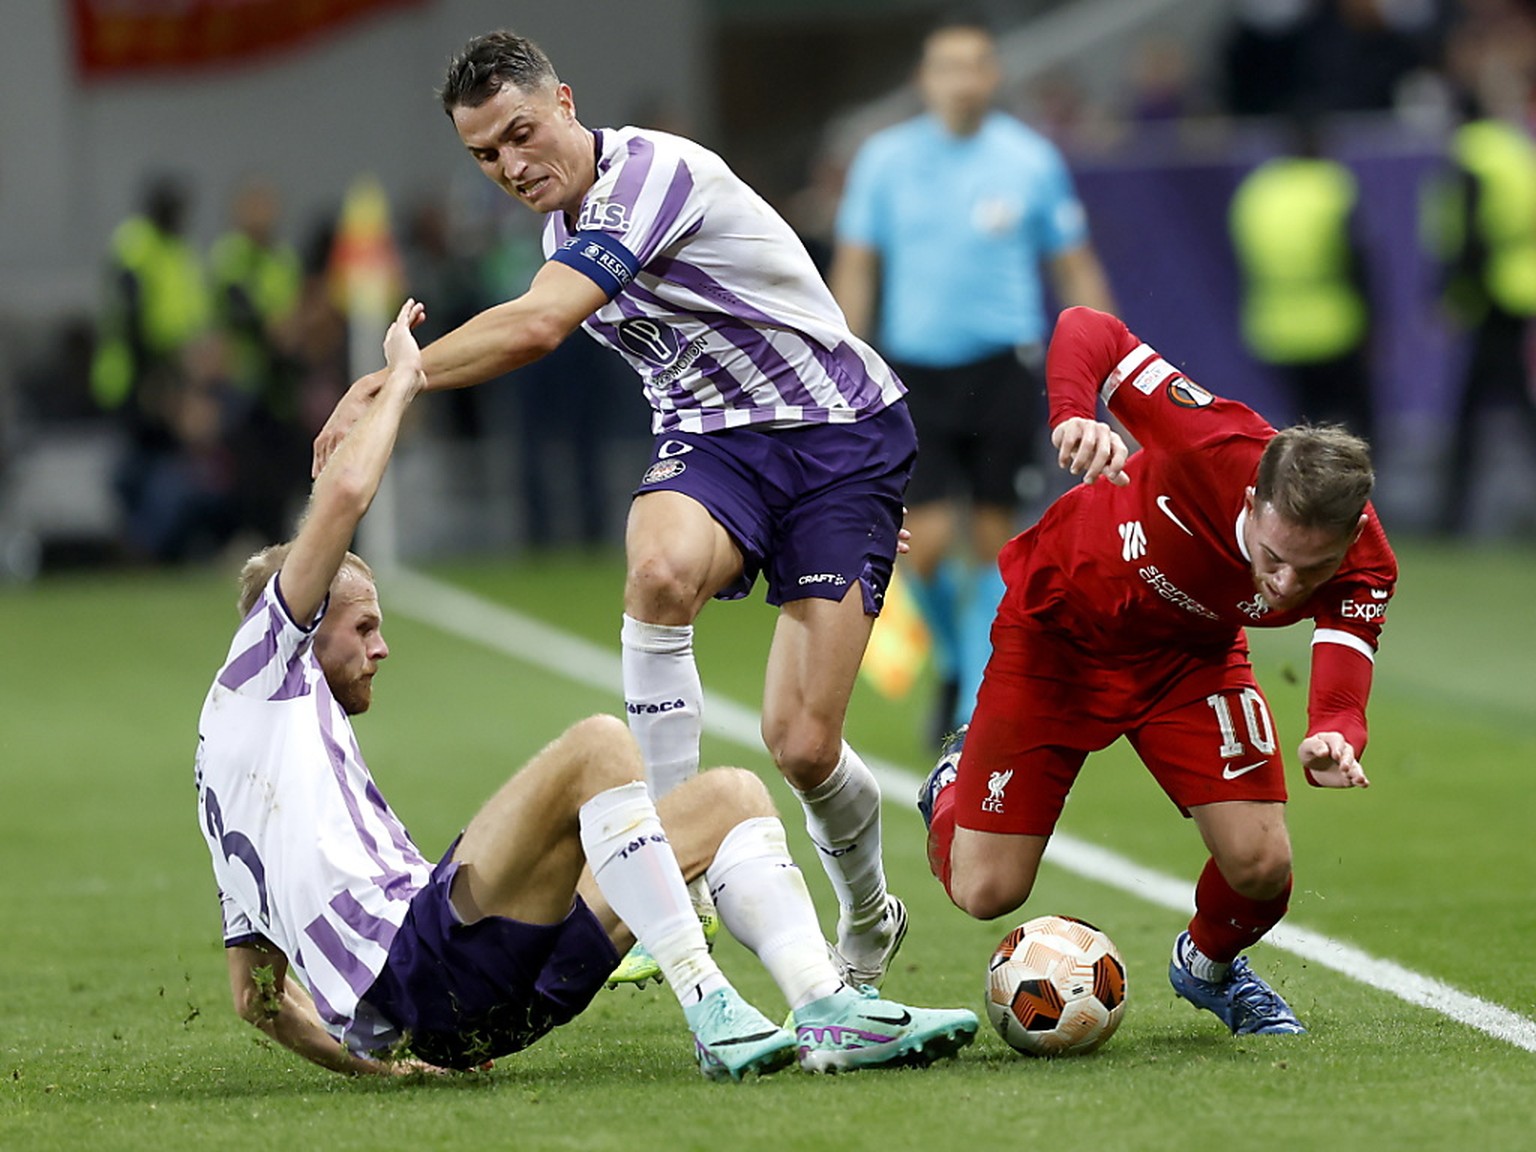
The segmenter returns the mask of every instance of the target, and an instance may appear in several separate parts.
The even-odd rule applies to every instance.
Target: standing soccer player
[[[906,930],[905,908],[886,888],[881,852],[879,788],[871,773],[842,737],[845,713],[861,658],[892,569],[916,439],[897,376],[847,325],[806,251],[786,223],[715,154],[676,135],[633,128],[589,130],[577,120],[574,98],[537,44],[505,31],[473,39],[450,66],[440,98],[460,137],[484,173],[508,194],[546,217],[545,263],[524,295],[485,311],[423,350],[428,390],[471,386],[544,356],[578,327],[620,352],[639,374],[653,409],[654,457],[637,490],[627,523],[623,671],[627,709],[653,791],[659,798],[698,772],[703,694],[693,654],[693,622],[710,598],[740,599],[764,571],[769,602],[781,607],[767,666],[762,727],[767,750],[797,794],[840,905],[836,950],[850,984],[879,984]],[[378,373],[356,381],[316,441],[317,467],[379,389]]]
[[[1314,621],[1308,727],[1297,754],[1310,785],[1334,788],[1365,787],[1366,708],[1378,639],[1397,577],[1397,563],[1369,500],[1374,478],[1367,444],[1339,428],[1298,426],[1277,432],[1247,407],[1205,391],[1108,315],[1079,307],[1062,313],[1046,365],[1054,440],[1062,464],[1084,480],[1006,547],[1000,561],[1008,588],[994,624],[994,649],[970,728],[955,735],[918,798],[929,829],[929,863],[959,908],[980,919],[1002,916],[1025,902],[1065,799],[1087,755],[1124,735],[1173,802],[1194,821],[1211,855],[1197,884],[1195,915],[1176,942],[1169,976],[1178,995],[1218,1015],[1234,1033],[1304,1032],[1290,1007],[1239,956],[1284,917],[1292,887],[1292,856],[1283,813],[1287,795],[1278,732],[1250,664],[1244,629]],[[1098,397],[1144,447],[1128,459],[1121,437],[1095,418]]]
[[[908,388],[908,402],[923,448],[907,496],[913,543],[902,569],[931,634],[940,687],[935,741],[969,718],[990,652],[990,625],[1004,588],[995,557],[1017,530],[1020,473],[1037,460],[1041,424],[1043,343],[1050,329],[1041,279],[1045,272],[1058,303],[1113,311],[1107,278],[1090,241],[1084,212],[1061,154],[1047,139],[992,105],[1004,77],[991,32],[969,20],[942,23],[925,39],[917,77],[925,113],[872,136],[855,157],[838,217],[831,287],[854,333],[872,335]],[[935,195],[931,175],[942,172],[943,195]],[[969,546],[957,539],[968,521]]]

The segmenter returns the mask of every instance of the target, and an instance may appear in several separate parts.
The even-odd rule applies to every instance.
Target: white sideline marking
[[[544,668],[585,686],[622,696],[620,658],[613,650],[571,635],[502,605],[401,567],[385,577],[389,604],[395,611],[440,630]],[[1265,942],[1415,1005],[1428,1008],[1527,1051],[1536,1052],[1536,1021],[1309,929],[1282,922],[1266,936]],[[1118,854],[1063,833],[1053,835],[1046,860],[1076,874],[1184,915],[1193,911],[1193,891],[1188,882],[1145,868]],[[754,750],[762,749],[757,712],[714,694],[706,701],[705,726],[710,733]],[[881,784],[887,802],[906,807],[902,800],[913,795],[920,781],[915,773],[866,755],[865,760]]]

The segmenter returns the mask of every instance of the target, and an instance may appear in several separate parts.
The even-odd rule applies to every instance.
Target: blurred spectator
[[[1431,63],[1435,5],[1425,0],[1330,0],[1307,29],[1299,63],[1300,91],[1288,110],[1295,111],[1303,100],[1308,109],[1320,112],[1357,112],[1390,111],[1396,106],[1407,81]]]
[[[545,548],[569,538],[589,547],[610,541],[607,458],[614,440],[623,433],[625,414],[632,414],[635,435],[648,433],[645,409],[631,373],[614,352],[576,330],[552,353],[512,373],[522,503],[526,539],[532,547]],[[539,220],[522,214],[507,218],[487,268],[498,300],[510,299],[524,292],[544,261],[538,235]],[[575,497],[569,520],[562,522],[562,493]]]
[[[164,561],[187,558],[197,542],[224,533],[225,511],[213,509],[226,491],[227,477],[205,467],[208,399],[203,395],[204,380],[194,386],[189,378],[188,352],[210,332],[211,304],[201,261],[184,234],[188,202],[186,189],[174,178],[160,177],[149,185],[142,210],[119,225],[112,238],[103,315],[91,375],[92,392],[100,407],[121,416],[127,447],[114,482],[126,517],[125,545],[131,558]]]
[[[917,76],[926,113],[871,136],[854,160],[838,219],[831,285],[852,331],[874,342],[908,387],[908,404],[922,447],[907,495],[912,544],[902,570],[934,638],[935,661],[942,685],[935,736],[968,719],[990,649],[990,624],[1003,589],[995,557],[1016,530],[1021,478],[1035,463],[1044,425],[1042,350],[1051,328],[1041,273],[1046,272],[1059,304],[1113,309],[1107,281],[1088,236],[1085,216],[1062,156],[1046,138],[992,106],[1002,78],[994,40],[988,30],[973,23],[943,24],[925,40]]]
[[[338,221],[333,213],[315,221],[300,251],[301,285],[297,306],[284,331],[282,341],[292,361],[300,423],[307,443],[318,432],[351,381],[347,323],[333,292],[329,274],[329,263]]]
[[[1279,114],[1293,107],[1297,96],[1301,56],[1315,0],[1236,0],[1233,21],[1222,50],[1225,94],[1228,110],[1238,116],[1254,116]]]
[[[1427,189],[1426,216],[1428,236],[1445,269],[1444,303],[1455,326],[1470,334],[1471,352],[1452,427],[1438,527],[1449,534],[1469,529],[1469,498],[1480,455],[1482,420],[1491,409],[1513,407],[1523,421],[1532,451],[1536,453],[1536,405],[1527,357],[1531,321],[1536,315],[1536,146],[1525,123],[1490,114],[1484,101],[1468,99],[1466,119],[1450,139],[1450,172]]]
[[[1230,232],[1242,278],[1242,332],[1246,347],[1255,359],[1279,371],[1288,385],[1293,410],[1285,417],[1270,415],[1277,424],[1294,420],[1343,423],[1358,435],[1371,439],[1373,427],[1369,364],[1370,318],[1364,259],[1359,233],[1358,191],[1353,173],[1344,165],[1321,155],[1315,121],[1299,118],[1293,123],[1289,152],[1263,163],[1244,178],[1235,192],[1229,212]]]
[[[1128,113],[1131,119],[1140,122],[1158,122],[1178,119],[1194,112],[1188,61],[1183,45],[1171,36],[1159,35],[1142,40],[1137,46],[1131,71],[1132,87],[1129,99]]]
[[[235,514],[241,525],[265,540],[288,538],[291,533],[290,512],[307,488],[308,437],[301,426],[295,366],[286,345],[300,299],[302,276],[297,253],[276,235],[281,205],[276,189],[265,180],[253,179],[241,184],[232,203],[231,228],[217,239],[209,255],[216,323],[224,339],[230,391],[224,422],[233,462]]]

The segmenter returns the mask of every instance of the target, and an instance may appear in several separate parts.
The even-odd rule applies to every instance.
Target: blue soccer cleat
[[[743,999],[734,989],[727,987],[715,991],[698,1003],[683,1010],[695,1040],[696,1053],[702,1074],[708,1079],[740,1081],[747,1074],[767,1075],[786,1067],[795,1060],[798,1039],[795,1034],[774,1024]]]
[[[831,1073],[868,1068],[925,1066],[939,1059],[954,1055],[974,1040],[979,1020],[970,1010],[913,1008],[882,999],[874,988],[845,988],[801,1008],[793,1014],[798,1042],[798,1057],[801,1068],[814,1073]]]
[[[1187,930],[1177,939],[1169,970],[1170,981],[1177,995],[1199,1008],[1212,1012],[1236,1035],[1267,1034],[1298,1034],[1307,1032],[1284,999],[1253,971],[1244,958],[1238,957],[1232,962],[1226,978],[1219,982],[1205,981],[1194,975],[1185,965],[1183,958],[1190,945]]]
[[[940,793],[954,783],[969,726],[965,723],[947,736],[941,747],[941,757],[920,788],[917,797],[917,805],[926,827],[931,827],[935,803]]]

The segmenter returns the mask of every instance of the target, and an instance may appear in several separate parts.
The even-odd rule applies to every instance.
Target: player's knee
[[[1239,894],[1252,900],[1271,900],[1285,892],[1291,881],[1292,857],[1288,845],[1258,846],[1237,856],[1218,860],[1217,865],[1228,885]]]
[[[577,722],[566,731],[561,740],[570,759],[585,786],[582,790],[590,794],[643,778],[643,768],[637,746],[624,721],[607,714],[597,714]]]
[[[703,592],[697,580],[680,568],[664,553],[641,553],[631,557],[626,579],[625,606],[627,612],[638,619],[657,624],[677,624],[691,622],[698,612]]]
[[[798,717],[772,716],[765,712],[762,727],[763,740],[779,770],[792,785],[803,791],[818,785],[835,769],[842,752],[842,728],[805,716]]]
[[[697,788],[710,809],[719,813],[732,826],[748,819],[777,816],[777,812],[767,788],[759,777],[746,769],[723,767],[703,772],[691,782],[691,786]]]
[[[955,860],[952,854],[947,886],[951,899],[958,908],[977,920],[990,920],[1014,911],[1026,901],[1032,888],[1032,876],[1020,875],[1007,870],[969,864],[963,860]]]

